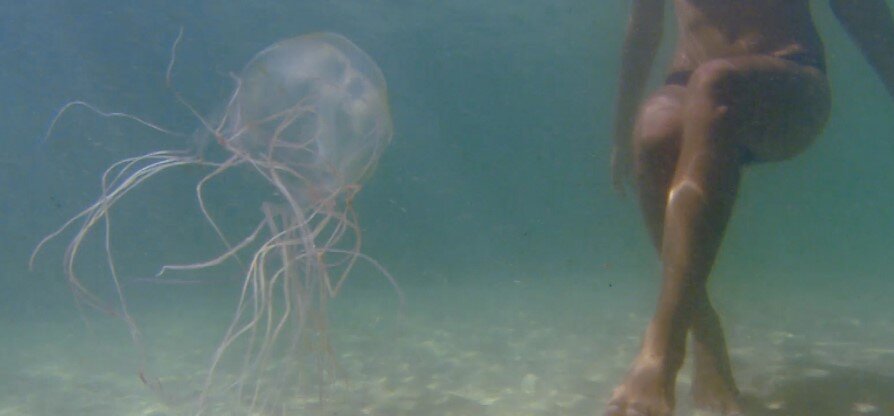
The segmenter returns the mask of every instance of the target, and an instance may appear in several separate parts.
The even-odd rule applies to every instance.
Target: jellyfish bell
[[[223,114],[224,126],[218,136],[236,152],[243,152],[253,159],[268,162],[273,169],[284,176],[284,181],[297,198],[302,200],[326,197],[352,190],[371,173],[393,133],[384,77],[372,59],[348,39],[334,33],[318,33],[280,41],[257,54],[237,76],[238,84]]]

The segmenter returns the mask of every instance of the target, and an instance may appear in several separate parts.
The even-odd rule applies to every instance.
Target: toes
[[[607,407],[603,415],[604,416],[624,416],[624,413],[623,408],[620,404],[610,403]]]
[[[651,414],[646,410],[636,404],[631,405],[626,407],[626,412],[624,405],[616,403],[610,403],[607,407],[605,412],[602,416],[650,416]]]
[[[648,416],[646,412],[642,410],[633,408],[629,409],[626,415],[627,416]]]

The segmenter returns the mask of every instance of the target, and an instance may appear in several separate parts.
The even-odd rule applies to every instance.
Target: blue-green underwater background
[[[387,266],[408,296],[402,309],[386,280],[362,268],[346,290],[369,294],[363,301],[382,304],[384,321],[438,310],[442,321],[467,319],[487,328],[491,314],[550,316],[556,327],[582,328],[597,333],[602,322],[635,312],[647,317],[657,292],[658,266],[633,198],[619,199],[610,186],[609,163],[612,108],[627,10],[626,2],[511,0],[426,2],[405,0],[279,1],[0,1],[0,328],[17,328],[2,343],[28,349],[28,327],[63,351],[67,342],[91,342],[63,276],[61,262],[65,239],[49,244],[29,271],[27,261],[37,242],[97,197],[101,172],[115,160],[156,149],[189,147],[190,137],[166,137],[126,121],[103,119],[81,108],[69,111],[46,138],[49,121],[64,103],[79,98],[107,111],[123,111],[190,135],[199,128],[196,118],[176,102],[164,79],[172,44],[181,26],[184,32],[173,71],[173,85],[203,114],[221,107],[233,86],[229,73],[236,72],[257,52],[279,39],[320,31],[338,32],[352,40],[378,63],[387,78],[395,138],[355,202],[364,232],[363,251]],[[894,347],[894,203],[894,103],[821,1],[811,4],[827,49],[834,98],[832,118],[817,144],[791,162],[749,167],[711,286],[728,328],[784,325],[796,336],[798,327],[879,350]],[[113,213],[117,262],[127,268],[129,298],[138,305],[195,312],[200,318],[202,304],[233,293],[217,287],[158,287],[138,281],[153,274],[160,264],[208,257],[222,249],[197,215],[191,186],[202,172],[187,171],[162,175],[136,192]],[[236,177],[209,190],[215,209],[235,235],[251,229],[258,217],[258,197],[250,179]],[[894,392],[894,356],[890,351],[858,371],[869,392]],[[98,238],[85,246],[82,276],[101,293],[111,293]],[[24,363],[9,356],[0,363],[0,392],[20,389]],[[597,342],[634,348],[644,326],[630,324],[617,338]],[[839,329],[835,317],[875,322],[875,329]],[[597,413],[602,398],[591,397],[568,413]],[[15,414],[54,414],[10,404],[16,394],[0,394]],[[41,329],[50,322],[62,322],[73,331],[57,337]],[[756,339],[732,331],[731,344],[747,348]],[[674,38],[669,16],[662,58]],[[591,361],[627,360],[594,352]],[[236,265],[220,272],[238,279]],[[894,414],[881,403],[873,414]],[[618,377],[611,375],[599,389],[609,388]]]

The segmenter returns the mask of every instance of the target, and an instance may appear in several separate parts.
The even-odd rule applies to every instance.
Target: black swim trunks
[[[814,68],[824,73],[826,72],[826,64],[824,59],[811,53],[800,51],[789,53],[775,57],[800,65]],[[689,70],[671,72],[665,79],[665,85],[673,85],[686,86],[688,83],[693,71]]]

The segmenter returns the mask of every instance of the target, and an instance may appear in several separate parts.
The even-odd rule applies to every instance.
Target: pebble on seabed
[[[877,411],[878,407],[870,403],[862,402],[854,403],[852,407],[853,411],[864,414],[872,413]]]
[[[538,380],[537,376],[531,373],[527,373],[523,378],[521,383],[521,387],[522,391],[528,394],[533,394],[536,390],[536,385]]]

